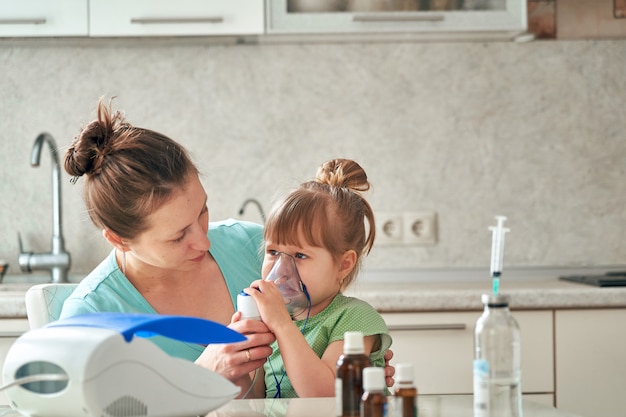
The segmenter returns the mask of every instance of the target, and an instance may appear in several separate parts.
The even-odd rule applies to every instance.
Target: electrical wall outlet
[[[385,212],[375,213],[376,233],[375,242],[379,245],[383,246],[403,245],[403,217],[402,213]]]
[[[420,212],[405,212],[403,215],[403,243],[406,245],[421,245],[428,246],[435,245],[437,241],[437,216],[435,212],[422,211]]]

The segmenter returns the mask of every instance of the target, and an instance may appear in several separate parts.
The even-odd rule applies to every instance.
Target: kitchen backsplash
[[[511,232],[507,236],[504,263],[511,266],[573,266],[626,264],[626,137],[625,96],[626,40],[582,41],[545,41],[525,43],[412,43],[237,45],[206,45],[202,40],[104,40],[100,41],[28,40],[0,40],[0,111],[1,117],[0,142],[0,257],[11,262],[9,273],[17,273],[18,231],[28,251],[49,251],[52,226],[50,156],[46,153],[39,168],[29,166],[30,150],[38,133],[48,131],[64,151],[80,127],[92,119],[99,96],[116,96],[113,107],[125,110],[130,123],[161,131],[188,146],[200,167],[209,197],[210,217],[214,220],[239,216],[238,210],[246,198],[257,198],[268,211],[273,199],[300,181],[311,178],[320,162],[336,157],[354,158],[364,166],[374,187],[368,196],[376,212],[435,211],[438,216],[438,240],[436,246],[374,247],[365,267],[386,269],[488,267],[494,215],[506,215]],[[111,249],[88,219],[81,197],[82,179],[74,186],[62,172],[63,230],[72,259],[71,274],[84,273],[96,265]],[[249,205],[244,218],[261,221],[255,207]]]

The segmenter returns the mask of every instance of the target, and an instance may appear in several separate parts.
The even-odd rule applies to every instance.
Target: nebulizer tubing
[[[490,226],[489,228],[492,232],[491,264],[490,271],[492,278],[492,290],[494,295],[497,295],[499,291],[500,277],[502,273],[504,248],[505,234],[511,230],[503,227],[504,223],[507,218],[504,216],[495,216],[497,222],[497,226]]]
[[[248,398],[247,397],[253,389],[257,381],[259,373],[259,368],[256,368],[254,371],[254,375],[251,381],[251,383],[249,387],[241,398],[244,399]]]

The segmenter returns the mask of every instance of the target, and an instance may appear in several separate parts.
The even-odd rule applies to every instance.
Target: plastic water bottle
[[[475,328],[474,393],[474,417],[522,417],[521,399],[520,338],[520,330],[517,322],[509,310],[509,298],[504,295],[495,295],[483,294],[482,299],[484,310],[482,316],[478,319]]]
[[[384,369],[379,367],[366,367],[363,371],[363,387],[364,391],[361,402],[360,417],[387,417],[388,409],[388,403],[385,391],[386,386],[385,381]]]
[[[336,369],[335,391],[336,407],[336,415],[344,417],[360,417],[361,400],[364,392],[363,387],[363,370],[367,367],[371,367],[371,362],[368,356],[364,352],[364,338],[362,332],[345,332],[344,337],[343,354],[338,358]]]

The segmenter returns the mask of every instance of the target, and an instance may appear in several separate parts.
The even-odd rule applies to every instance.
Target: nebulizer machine
[[[291,317],[295,318],[310,308],[311,301],[305,285],[301,281],[296,265],[294,257],[284,252],[279,252],[276,256],[275,262],[273,266],[265,280],[274,282],[282,295],[286,307]],[[242,318],[255,319],[260,319],[260,315],[256,303],[252,297],[242,291],[238,296],[237,301],[237,309],[242,312]]]
[[[240,389],[221,375],[186,360],[169,355],[148,339],[157,335],[191,344],[229,343],[245,341],[247,337],[218,323],[193,317],[147,314],[95,313],[71,317],[53,322],[44,327],[31,330],[19,337],[9,350],[2,370],[3,386],[11,406],[25,416],[50,417],[184,417],[192,415],[204,415],[233,399],[240,393]]]

